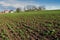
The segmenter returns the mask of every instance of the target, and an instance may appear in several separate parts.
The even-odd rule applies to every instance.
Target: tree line
[[[25,6],[23,10],[26,11],[36,11],[45,10],[45,6],[37,6],[39,7],[32,5],[29,5]],[[20,12],[21,10],[21,8],[16,8],[16,12]]]

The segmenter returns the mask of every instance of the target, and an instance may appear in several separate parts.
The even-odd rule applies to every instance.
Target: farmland
[[[26,12],[14,13],[0,14],[0,40],[60,40],[60,10],[51,10],[47,11],[34,11]]]

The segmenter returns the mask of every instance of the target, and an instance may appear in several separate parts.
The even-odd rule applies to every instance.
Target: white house
[[[14,13],[14,11],[12,10],[10,10],[9,13]]]

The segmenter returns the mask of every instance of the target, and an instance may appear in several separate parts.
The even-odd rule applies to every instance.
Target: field
[[[60,40],[60,10],[52,10],[46,11],[48,10],[44,11],[35,11],[27,12],[13,13],[4,14],[0,14],[0,40]]]

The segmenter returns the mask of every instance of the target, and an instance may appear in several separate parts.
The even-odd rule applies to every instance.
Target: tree
[[[28,5],[23,9],[26,11],[33,11],[37,9],[37,7],[33,5]]]
[[[20,12],[21,10],[22,9],[18,8],[17,7],[16,12]]]
[[[45,6],[40,6],[39,5],[38,10],[45,10]]]
[[[38,7],[34,5],[26,5],[28,6],[24,7],[24,10],[27,11],[34,11],[45,10],[45,6],[38,6]]]
[[[34,11],[38,9],[37,8],[36,6],[32,6],[32,10]]]

